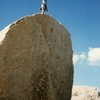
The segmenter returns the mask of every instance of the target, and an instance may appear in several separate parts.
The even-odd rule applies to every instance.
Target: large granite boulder
[[[70,100],[71,98],[71,93],[73,81],[73,74],[72,53],[72,48],[71,44],[70,35],[63,25],[59,24],[56,20],[51,17],[47,15],[35,14],[37,15],[29,16],[25,17],[15,22],[4,29],[4,30],[0,31],[0,100]]]

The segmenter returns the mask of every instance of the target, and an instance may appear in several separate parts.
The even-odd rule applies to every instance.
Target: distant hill
[[[72,97],[72,99],[70,100],[100,100],[100,90],[99,89],[95,87],[83,86],[73,86]]]

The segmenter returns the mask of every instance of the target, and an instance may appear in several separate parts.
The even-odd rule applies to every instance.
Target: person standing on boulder
[[[47,6],[47,0],[42,0],[41,9],[40,7],[41,13],[42,14],[44,14],[45,11],[48,11]]]

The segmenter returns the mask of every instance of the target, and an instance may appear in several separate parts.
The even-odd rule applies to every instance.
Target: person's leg
[[[42,10],[41,14],[44,14],[45,10],[45,4],[42,4]]]
[[[41,14],[44,14],[44,7],[42,7],[42,11]]]

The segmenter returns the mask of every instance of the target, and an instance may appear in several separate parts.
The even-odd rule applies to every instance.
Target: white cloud
[[[85,61],[85,63],[87,63],[92,66],[100,66],[100,48],[89,48],[89,50],[86,54],[86,52],[82,52],[79,54],[74,54],[73,57],[73,63],[74,65],[78,63],[81,63]]]
[[[100,66],[100,48],[90,48],[88,54],[88,61],[90,65],[96,66]]]
[[[82,53],[78,55],[78,54],[73,55],[73,63],[74,65],[78,63],[79,62],[83,62],[86,58],[85,52],[84,54],[82,51]]]
[[[82,52],[79,56],[80,56],[81,61],[85,60],[87,58],[85,53]]]
[[[79,59],[79,55],[73,55],[73,64],[76,64],[77,63]]]

